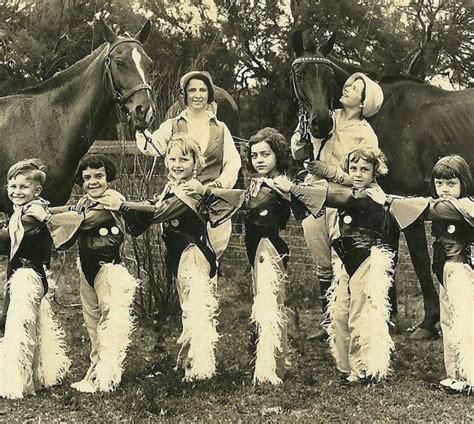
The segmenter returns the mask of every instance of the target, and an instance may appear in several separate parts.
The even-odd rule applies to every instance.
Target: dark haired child
[[[4,312],[6,317],[4,337],[0,341],[0,396],[12,399],[21,398],[26,395],[34,395],[41,387],[50,387],[60,382],[69,369],[70,361],[67,357],[63,331],[54,318],[50,303],[51,286],[46,274],[46,267],[49,266],[52,239],[44,220],[36,220],[37,211],[49,220],[48,203],[39,196],[46,177],[42,163],[36,159],[29,159],[17,163],[10,168],[7,175],[7,194],[13,205],[13,212],[8,221],[8,227],[0,230],[1,245],[9,245],[5,254],[9,254]]]
[[[281,192],[275,185],[273,179],[286,171],[289,163],[289,146],[283,135],[273,128],[263,128],[250,138],[248,151],[247,166],[257,177],[252,179],[246,194],[246,200],[242,208],[248,210],[245,220],[245,244],[248,258],[252,269],[253,291],[254,298],[251,316],[251,343],[255,353],[254,383],[263,383],[280,384],[285,373],[285,365],[287,353],[287,320],[285,308],[285,283],[287,278],[286,269],[289,257],[289,248],[278,232],[286,227],[290,214],[289,195]]]
[[[388,294],[392,281],[394,269],[393,259],[398,233],[396,222],[386,209],[366,198],[365,202],[356,202],[357,195],[367,187],[376,186],[376,178],[388,172],[382,152],[378,148],[363,147],[350,152],[346,158],[344,165],[344,170],[354,182],[352,188],[335,185],[324,182],[310,186],[298,186],[281,179],[275,181],[277,187],[292,194],[306,205],[311,213],[317,214],[323,205],[338,208],[335,230],[330,236],[331,244],[341,261],[335,265],[335,276],[328,292],[328,307],[326,317],[326,327],[329,338],[331,352],[335,359],[336,365],[343,377],[343,383],[367,383],[383,380],[391,371],[390,358],[394,345],[389,332],[390,307]]]
[[[420,217],[426,220],[432,220],[432,235],[435,240],[433,244],[433,271],[440,282],[439,292],[446,378],[439,383],[441,387],[453,392],[472,392],[474,385],[474,362],[473,358],[474,340],[474,316],[473,312],[474,292],[474,275],[471,258],[471,245],[474,241],[474,209],[472,177],[469,166],[461,156],[452,155],[441,158],[432,169],[431,185],[433,199],[420,198],[406,199],[393,199],[382,192],[369,192],[376,202],[382,203],[391,202],[390,210],[394,213],[410,208],[409,220],[400,222],[402,228]]]
[[[120,214],[105,209],[100,203],[101,197],[110,194],[121,197],[119,193],[109,188],[109,183],[115,180],[116,168],[113,162],[103,155],[91,155],[81,160],[75,175],[75,183],[82,187],[85,193],[70,212],[55,213],[49,223],[50,230],[56,237],[55,246],[62,250],[69,248],[77,241],[79,254],[78,263],[80,274],[80,295],[84,320],[91,344],[90,365],[83,379],[70,385],[75,389],[82,392],[93,393],[97,391],[108,392],[115,390],[121,381],[125,357],[135,323],[131,311],[137,283],[121,262],[120,251],[126,230],[125,222]],[[63,208],[51,209],[55,212],[60,212]]]
[[[165,261],[168,273],[176,283],[182,312],[182,332],[178,340],[179,346],[178,365],[185,369],[184,381],[192,381],[208,379],[214,376],[216,372],[215,348],[219,337],[217,330],[218,301],[216,295],[215,279],[217,268],[216,254],[210,242],[207,227],[208,222],[214,227],[226,222],[243,201],[243,192],[205,188],[195,177],[201,157],[198,145],[185,134],[175,134],[171,138],[166,148],[165,164],[169,172],[168,182],[156,204],[145,202],[126,202],[115,196],[106,196],[103,203],[106,208],[120,211],[129,222],[134,222],[135,228],[144,230],[151,223],[162,223],[163,237],[166,247]]]

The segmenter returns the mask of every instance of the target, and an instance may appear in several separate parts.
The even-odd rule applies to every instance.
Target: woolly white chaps
[[[178,269],[177,286],[182,312],[182,332],[177,342],[181,346],[178,356],[178,364],[185,369],[185,380],[201,380],[213,377],[216,371],[215,347],[219,337],[217,330],[218,301],[216,295],[215,279],[211,280],[209,276],[210,266],[207,260],[199,248],[191,243],[183,252],[181,256]]]
[[[329,301],[325,324],[329,338],[330,349],[339,371],[346,373],[358,378],[371,378],[377,380],[383,379],[391,372],[390,359],[394,344],[389,332],[390,307],[388,293],[392,280],[390,272],[393,266],[393,253],[381,247],[372,247],[370,256],[361,265],[350,279],[339,259],[335,265],[335,277],[327,296]]]
[[[0,341],[0,396],[12,399],[21,398],[25,395],[34,395],[36,391],[43,387],[47,388],[60,383],[71,365],[66,353],[67,349],[64,339],[64,332],[54,317],[49,296],[44,296],[43,284],[39,275],[30,268],[21,268],[14,273],[8,282],[10,297],[4,337]]]
[[[135,279],[123,265],[107,263],[102,265],[94,281],[94,287],[90,287],[81,270],[81,285],[80,290],[83,315],[87,330],[91,343],[90,366],[83,381],[90,383],[98,390],[108,392],[115,390],[121,381],[127,349],[130,343],[130,337],[135,328],[135,322],[133,314],[133,304],[137,283]]]
[[[285,299],[285,289],[286,273],[281,259],[278,252],[269,239],[263,237],[257,248],[253,270],[254,296],[251,319],[257,330],[258,336],[256,350],[255,367],[253,379],[254,384],[261,383],[281,384],[285,371],[285,362],[287,351],[287,317],[284,303]]]
[[[473,390],[474,384],[474,272],[469,265],[460,263],[446,262],[444,269],[444,287],[440,284],[440,297],[441,327],[443,335],[444,359],[447,377],[465,382],[469,390]]]

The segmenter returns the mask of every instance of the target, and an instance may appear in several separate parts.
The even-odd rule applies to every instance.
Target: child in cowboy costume
[[[135,323],[132,314],[132,306],[137,283],[121,262],[120,251],[126,230],[125,222],[121,215],[105,209],[99,202],[104,195],[111,194],[121,197],[119,193],[109,188],[109,184],[116,178],[116,166],[104,155],[91,155],[83,159],[78,166],[74,181],[84,189],[84,196],[72,207],[60,207],[51,209],[54,213],[47,225],[55,238],[55,247],[59,249],[67,249],[77,241],[79,254],[78,261],[80,276],[80,294],[84,319],[91,344],[90,365],[83,379],[70,385],[75,389],[82,392],[93,393],[97,391],[108,392],[115,390],[121,381],[125,357]]]
[[[217,323],[218,303],[215,292],[215,277],[217,269],[217,258],[207,232],[207,224],[218,226],[229,219],[243,201],[243,192],[204,187],[195,177],[201,163],[200,150],[194,141],[184,134],[175,134],[166,147],[165,164],[169,172],[169,181],[155,205],[148,202],[128,202],[114,196],[106,196],[102,203],[106,208],[119,211],[130,221],[135,222],[136,227],[141,226],[144,230],[150,223],[162,223],[163,237],[166,247],[166,266],[177,286],[182,312],[182,332],[178,340],[179,346],[178,365],[185,369],[184,381],[207,380],[216,374],[215,346],[218,340]]]
[[[42,163],[37,158],[18,162],[9,169],[7,176],[7,194],[13,205],[13,212],[8,221],[8,227],[0,230],[0,244],[8,247],[4,253],[9,255],[4,307],[6,318],[5,335],[0,341],[0,396],[12,399],[21,398],[26,395],[33,395],[43,387],[50,387],[60,382],[69,369],[70,361],[67,357],[63,331],[54,318],[50,303],[52,288],[45,269],[49,266],[52,241],[46,222],[51,218],[48,209],[48,203],[39,196],[46,177]],[[35,215],[41,215],[42,219],[37,219]]]
[[[250,138],[247,164],[250,171],[257,174],[251,181],[246,194],[246,199],[242,208],[247,210],[245,221],[245,243],[247,254],[252,270],[253,290],[254,298],[252,310],[252,346],[255,352],[254,383],[262,383],[281,384],[285,371],[285,361],[287,353],[287,319],[285,309],[285,283],[287,279],[286,269],[289,257],[288,245],[281,237],[279,232],[286,227],[290,214],[289,195],[276,188],[273,179],[287,170],[289,159],[289,147],[283,135],[273,128],[263,128]]]
[[[275,181],[277,187],[290,192],[299,200],[305,204],[311,213],[318,214],[322,206],[338,207],[335,220],[334,231],[330,236],[332,246],[341,260],[335,264],[335,276],[328,294],[327,321],[326,329],[329,337],[330,348],[343,379],[343,383],[372,382],[385,378],[390,372],[390,356],[394,346],[389,331],[390,306],[388,296],[389,289],[392,284],[394,271],[393,254],[395,242],[394,234],[399,235],[395,219],[382,207],[369,199],[364,203],[358,203],[353,200],[368,187],[377,186],[376,177],[388,173],[383,154],[379,149],[369,148],[360,148],[348,154],[343,167],[347,179],[353,180],[353,187],[332,186],[328,192],[327,182],[316,183],[311,186],[293,184],[281,178]]]
[[[382,204],[390,203],[392,213],[408,208],[411,212],[405,221],[399,221],[400,226],[404,228],[417,219],[432,220],[433,250],[433,270],[440,283],[440,295],[441,327],[443,335],[444,361],[447,377],[440,382],[440,387],[452,393],[466,392],[471,393],[474,386],[474,362],[473,358],[474,340],[474,274],[471,258],[471,246],[474,241],[474,216],[473,183],[469,166],[463,158],[457,155],[452,155],[441,158],[432,169],[431,185],[433,198],[392,199],[380,190],[369,192],[373,199]]]

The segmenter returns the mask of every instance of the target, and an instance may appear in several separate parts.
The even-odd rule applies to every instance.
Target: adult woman
[[[184,75],[180,81],[180,92],[186,106],[185,110],[175,117],[166,121],[152,134],[146,131],[144,133],[136,132],[137,146],[142,153],[152,156],[164,156],[168,142],[173,134],[180,132],[184,132],[198,144],[201,154],[201,165],[197,171],[196,178],[206,186],[213,187],[231,188],[235,185],[241,165],[241,158],[234,144],[229,130],[225,124],[217,119],[212,106],[214,98],[214,87],[210,73],[203,71],[193,71]],[[227,221],[216,228],[209,228],[209,238],[218,258],[223,254],[227,246],[231,232],[231,222]]]
[[[293,158],[297,160],[306,159],[311,156],[311,149],[316,160],[306,164],[309,173],[305,180],[309,184],[313,181],[323,178],[336,182],[352,184],[342,169],[344,159],[348,153],[359,147],[378,147],[378,139],[370,125],[365,119],[377,113],[383,102],[383,93],[379,85],[362,73],[354,73],[345,83],[340,101],[343,108],[335,110],[333,118],[333,128],[329,138],[324,140],[311,137],[311,146],[303,139],[301,133],[297,130],[291,140],[291,147]],[[323,312],[326,311],[327,303],[325,295],[327,290],[330,286],[333,275],[331,260],[331,252],[329,237],[335,227],[336,213],[335,209],[328,208],[321,211],[317,217],[310,215],[305,217],[302,223],[305,239],[315,262],[317,266],[317,273],[320,286]],[[325,332],[321,330],[316,336],[325,337]]]

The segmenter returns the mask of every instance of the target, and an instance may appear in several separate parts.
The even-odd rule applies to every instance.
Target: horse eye
[[[114,63],[119,67],[124,65],[124,63],[119,59],[114,59]]]
[[[295,75],[297,79],[300,79],[302,77],[302,73],[300,72],[296,72]]]

